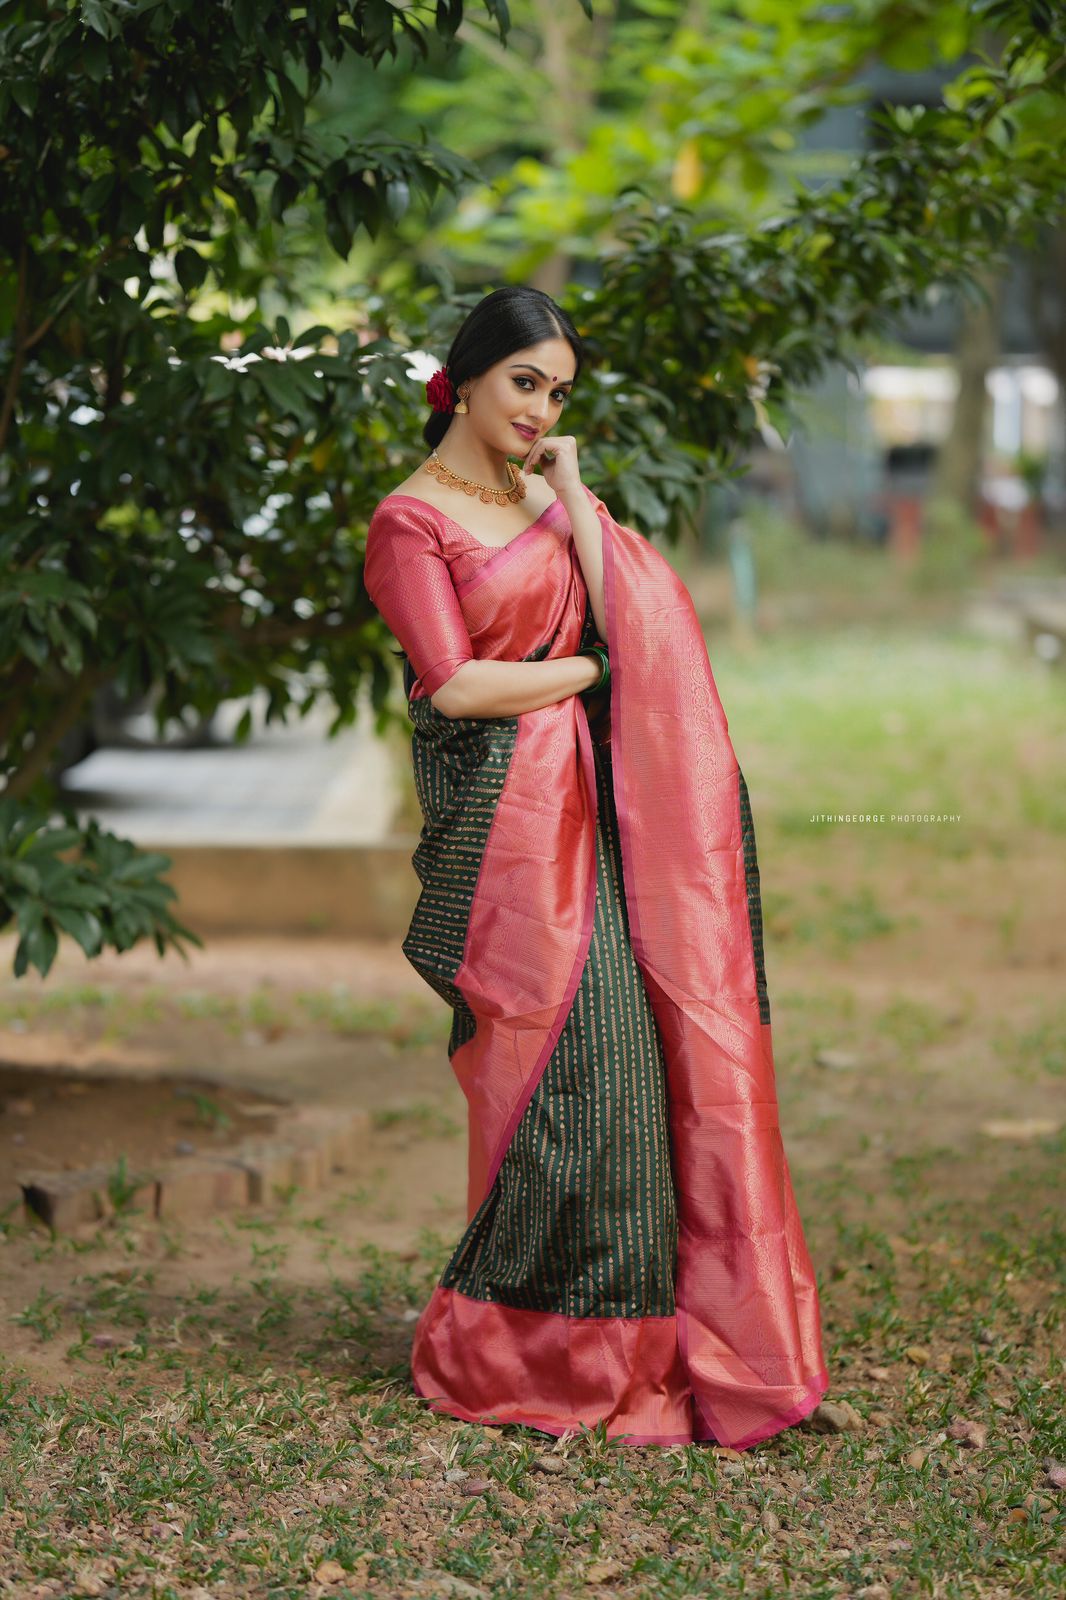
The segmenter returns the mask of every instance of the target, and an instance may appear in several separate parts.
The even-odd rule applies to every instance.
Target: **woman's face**
[[[525,455],[537,438],[550,431],[558,422],[574,379],[576,360],[568,341],[553,337],[512,353],[472,381],[468,398],[469,422],[488,444],[509,454]]]

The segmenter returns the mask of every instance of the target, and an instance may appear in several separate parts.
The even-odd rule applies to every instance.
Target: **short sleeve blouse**
[[[430,515],[407,501],[393,504],[387,496],[376,506],[368,527],[363,583],[377,610],[402,647],[426,696],[434,694],[474,653],[448,564]]]

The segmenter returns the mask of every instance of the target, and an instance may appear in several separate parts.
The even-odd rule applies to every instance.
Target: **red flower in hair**
[[[456,402],[454,390],[446,369],[443,365],[434,373],[425,385],[426,399],[434,411],[453,411]]]

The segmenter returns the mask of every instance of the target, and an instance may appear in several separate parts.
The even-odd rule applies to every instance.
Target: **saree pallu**
[[[597,636],[565,509],[558,500],[508,545],[489,549],[434,507],[404,494],[385,497],[368,529],[365,587],[404,649],[416,786],[425,822],[413,860],[422,890],[403,947],[408,960],[454,1010],[447,1053],[468,1105],[467,1227],[416,1325],[411,1358],[413,1385],[433,1409],[473,1421],[522,1424],[557,1435],[605,1424],[607,1437],[635,1445],[711,1440],[743,1450],[807,1417],[828,1388],[816,1280],[802,1230],[780,1132],[762,940],[759,874],[750,806],[690,595],[669,562],[587,490],[601,523],[610,677],[609,720],[594,733],[581,695],[512,718],[446,719],[429,698],[468,658],[535,660],[574,654]]]

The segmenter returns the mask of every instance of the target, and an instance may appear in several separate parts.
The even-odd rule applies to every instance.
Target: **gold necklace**
[[[446,486],[458,488],[470,496],[478,495],[485,504],[494,503],[500,505],[516,503],[526,496],[527,486],[518,468],[510,460],[506,463],[512,486],[506,489],[483,485],[458,474],[444,464],[434,449],[428,462],[423,463],[424,469]]]

